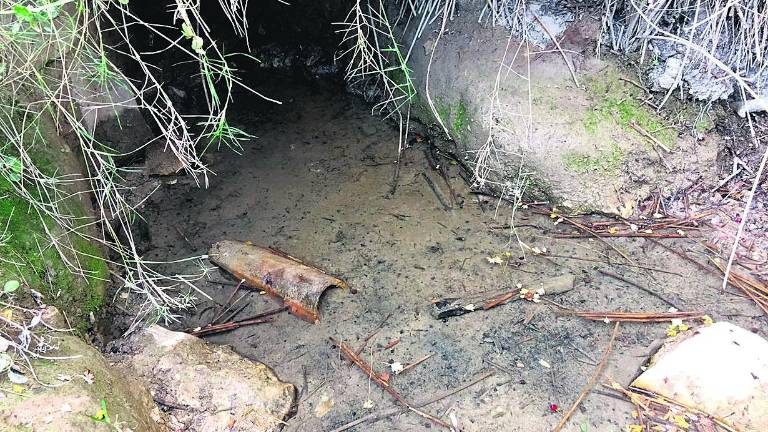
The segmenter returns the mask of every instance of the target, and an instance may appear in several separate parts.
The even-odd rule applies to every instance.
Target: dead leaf
[[[334,404],[334,401],[327,393],[322,394],[318,403],[315,409],[315,416],[319,418],[323,417],[330,411]]]

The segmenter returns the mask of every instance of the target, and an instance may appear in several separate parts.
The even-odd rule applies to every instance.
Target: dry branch
[[[746,295],[755,302],[760,309],[768,316],[768,286],[753,278],[731,269],[728,273],[726,271],[726,266],[716,259],[712,259],[713,263],[725,274],[727,275],[728,283],[740,289]]]
[[[386,391],[399,403],[418,415],[436,424],[445,428],[450,428],[449,424],[427,413],[418,410],[417,407],[405,400],[396,390],[392,388],[388,382],[378,374],[347,345],[343,342],[336,341],[333,337],[331,340],[340,350],[343,355],[349,360],[369,376],[369,378]]]
[[[676,319],[686,319],[703,317],[706,313],[702,312],[651,312],[647,313],[643,312],[611,312],[589,311],[580,311],[566,310],[569,314],[590,320],[597,321],[624,322],[667,322]]]
[[[585,387],[581,392],[572,406],[564,415],[558,424],[553,430],[553,432],[559,432],[570,418],[583,400],[595,385],[597,381],[600,377],[612,350],[614,341],[618,333],[620,323],[616,322],[607,346],[598,365],[595,370],[591,378]]]
[[[482,381],[494,375],[494,372],[490,371],[483,374],[465,384],[434,397],[427,400],[417,402],[412,405],[416,408],[421,408],[447,398],[477,384]],[[400,413],[408,412],[400,408],[397,408],[378,413],[374,413],[348,423],[337,428],[330,432],[342,432],[352,428],[358,425],[366,422],[379,420]]]
[[[267,317],[286,311],[288,307],[281,307],[279,308],[273,309],[242,320],[217,324],[210,324],[204,327],[194,330],[188,331],[189,334],[200,337],[220,333],[237,329],[242,327],[272,322],[272,319],[264,319]]]

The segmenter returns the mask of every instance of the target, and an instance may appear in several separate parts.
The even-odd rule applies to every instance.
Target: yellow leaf
[[[685,430],[689,429],[690,425],[687,421],[684,416],[680,415],[676,415],[672,417],[672,422],[677,426]]]
[[[632,424],[627,426],[627,432],[643,432],[643,427],[640,425],[636,424]]]
[[[23,393],[26,389],[23,385],[17,384],[13,384],[12,389],[13,392],[16,393]]]
[[[4,309],[2,312],[2,316],[7,319],[10,320],[14,319],[13,318],[13,310],[11,309]]]
[[[612,234],[617,234],[619,232],[618,228],[614,227],[610,227],[608,230],[609,233]]]
[[[705,315],[701,317],[701,319],[704,324],[704,325],[708,326],[713,324],[713,320],[709,315]]]
[[[673,337],[677,336],[678,332],[677,326],[673,325],[670,325],[667,330],[667,336],[669,337]]]

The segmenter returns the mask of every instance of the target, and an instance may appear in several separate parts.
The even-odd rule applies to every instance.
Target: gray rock
[[[153,326],[134,335],[120,348],[131,355],[117,358],[117,367],[129,375],[146,382],[155,401],[168,408],[171,425],[174,429],[196,432],[224,430],[233,420],[240,431],[266,432],[279,430],[292,408],[295,396],[295,387],[291,384],[280,381],[271,369],[263,364],[243,358],[228,347],[210,345],[198,338],[184,333],[171,331],[158,326]]]
[[[50,332],[47,336],[58,349],[44,353],[50,357],[67,357],[60,360],[33,360],[32,365],[37,378],[15,390],[20,396],[0,391],[0,430],[11,432],[30,431],[85,432],[114,431],[116,427],[123,432],[166,432],[165,419],[143,385],[135,385],[130,378],[122,375],[109,364],[100,352],[70,332]],[[45,312],[43,321],[56,327],[65,328],[66,323],[52,306]],[[101,400],[105,403],[112,425],[95,421],[91,418],[101,409]]]

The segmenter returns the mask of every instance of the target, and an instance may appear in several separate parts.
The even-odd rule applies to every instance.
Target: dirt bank
[[[578,19],[553,6],[540,10],[541,18],[530,25],[530,43],[501,26],[493,27],[489,22],[477,23],[482,5],[469,3],[458,5],[452,20],[434,20],[417,38],[417,20],[401,27],[401,42],[406,47],[413,46],[408,60],[417,92],[415,112],[424,122],[435,123],[436,116],[478,173],[477,185],[513,196],[521,190],[580,211],[596,210],[626,215],[653,192],[659,190],[670,196],[702,177],[712,184],[716,182],[717,138],[705,126],[698,141],[686,124],[694,122],[700,112],[691,106],[688,112],[673,110],[656,113],[653,95],[647,94],[635,69],[622,66],[630,62],[605,52],[600,58],[595,55],[601,19],[599,15],[582,14]],[[547,34],[558,39],[557,46]]]

